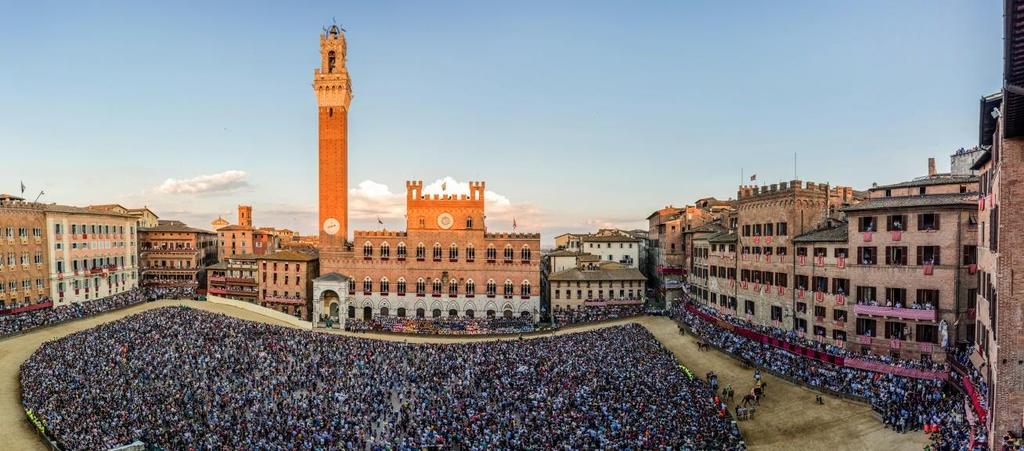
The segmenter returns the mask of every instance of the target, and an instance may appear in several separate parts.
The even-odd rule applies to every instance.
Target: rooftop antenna
[[[39,194],[37,196],[34,201],[34,203],[38,203],[39,198],[43,195],[45,194],[45,192],[41,190]]]

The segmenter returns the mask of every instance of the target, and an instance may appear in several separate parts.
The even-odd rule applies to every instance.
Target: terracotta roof
[[[550,257],[556,257],[575,256],[579,256],[582,254],[579,252],[561,249],[557,250],[545,254]]]
[[[310,253],[291,250],[283,250],[270,254],[265,254],[257,257],[257,259],[262,260],[291,261],[311,261],[319,259],[317,255]]]
[[[640,240],[631,236],[621,235],[587,235],[581,237],[581,241],[586,242],[636,242],[640,241]]]
[[[350,277],[336,272],[332,272],[327,274],[322,275],[314,280],[316,282],[346,282],[351,279]]]
[[[708,241],[714,243],[737,243],[737,236],[735,232],[727,232],[709,238]]]
[[[204,269],[209,270],[226,270],[227,268],[227,264],[223,262],[219,262],[213,265],[209,265]]]
[[[952,194],[940,194],[920,196],[905,196],[869,199],[857,204],[843,208],[843,211],[852,212],[888,209],[922,207],[942,207],[946,206],[957,207],[967,207],[972,206],[976,207],[978,197],[977,193],[954,193]]]
[[[129,211],[128,209],[119,204],[101,204],[97,205],[90,205],[85,208],[104,210],[109,210],[117,208],[127,211]]]
[[[581,270],[577,268],[572,268],[550,275],[548,280],[559,281],[605,281],[628,280],[646,280],[646,278],[640,271],[635,268],[619,268],[615,269],[603,268],[596,270]]]
[[[979,177],[971,175],[962,175],[940,174],[939,175],[924,177],[918,179],[887,185],[883,185],[871,188],[870,191],[874,191],[887,189],[938,185],[949,184],[975,183],[979,181]]]
[[[244,226],[240,225],[229,225],[218,229],[218,232],[223,231],[236,231],[234,230],[243,231],[251,231],[256,230],[251,227]]]
[[[832,227],[817,229],[797,236],[793,238],[792,242],[846,242],[848,239],[848,224],[844,222]]]
[[[132,218],[132,216],[126,214],[122,214],[111,211],[86,208],[72,206],[53,204],[44,204],[42,208],[48,212],[80,214],[86,214],[106,216],[112,216],[124,218]]]
[[[214,234],[214,232],[201,229],[194,228],[187,226],[182,223],[175,221],[175,223],[162,223],[154,227],[146,228],[139,228],[139,233],[148,232],[188,232],[195,233]]]
[[[583,254],[579,255],[579,257],[580,262],[601,261],[600,256],[591,254]]]

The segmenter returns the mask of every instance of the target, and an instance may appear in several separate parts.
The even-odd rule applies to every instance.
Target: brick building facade
[[[421,181],[407,182],[407,231],[355,231],[352,249],[343,251],[321,246],[321,274],[339,273],[350,278],[349,294],[353,300],[347,311],[348,317],[369,318],[380,316],[429,317],[449,316],[470,317],[497,316],[538,318],[540,305],[540,235],[533,233],[490,233],[485,226],[485,186],[483,182],[471,182],[469,194],[425,194]],[[340,307],[325,297],[317,311],[337,317]]]
[[[256,257],[259,296],[258,301],[263,306],[309,320],[312,307],[313,281],[319,274],[319,259],[315,253],[285,250]]]
[[[45,227],[45,212],[35,204],[27,203],[21,198],[7,194],[0,194],[0,310],[4,310],[46,303],[50,300],[48,234],[44,233]]]
[[[140,285],[147,287],[166,287],[199,289],[206,286],[206,268],[217,262],[217,235],[213,232],[189,227],[179,221],[163,221],[153,227],[139,229]]]

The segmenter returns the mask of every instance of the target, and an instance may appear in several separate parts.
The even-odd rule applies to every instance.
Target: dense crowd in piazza
[[[455,317],[445,318],[420,319],[396,317],[378,317],[368,321],[355,318],[346,319],[345,326],[346,330],[358,332],[386,332],[416,334],[451,335],[515,334],[531,332],[535,330],[533,320],[526,318],[461,318]]]
[[[699,339],[756,367],[763,368],[782,377],[822,390],[863,400],[869,403],[881,416],[886,425],[899,432],[923,431],[931,434],[933,450],[986,450],[985,427],[972,427],[964,396],[947,382],[939,380],[917,379],[838,366],[792,353],[783,349],[746,338],[709,322],[690,312],[682,306],[676,306],[671,313],[672,317],[692,331]],[[921,365],[934,369],[936,364],[893,360],[894,365]],[[770,336],[793,338],[788,332],[779,330]],[[839,348],[822,344],[819,349],[842,353]],[[719,318],[747,327],[747,323],[736,323],[738,319],[719,316]],[[718,315],[715,310],[701,306],[706,313]],[[769,332],[762,327],[757,329],[763,333]],[[805,340],[800,339],[797,343],[803,345]]]
[[[645,312],[643,303],[633,305],[582,306],[574,309],[555,309],[553,313],[555,324],[560,327],[576,324],[595,322],[641,315]]]
[[[125,292],[103,298],[22,313],[0,316],[0,337],[12,335],[41,327],[49,326],[102,313],[146,301],[146,297],[141,289],[136,288]]]
[[[430,446],[454,449],[744,449],[729,412],[707,384],[680,366],[673,357],[644,327],[633,324],[553,337],[460,344],[413,344],[347,337],[268,325],[182,307],[169,307],[148,311],[46,343],[22,365],[20,376],[24,406],[43,422],[48,433],[65,449],[104,449],[138,440],[168,449],[414,449]]]

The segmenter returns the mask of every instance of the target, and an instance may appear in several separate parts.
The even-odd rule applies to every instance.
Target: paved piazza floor
[[[929,442],[924,433],[899,434],[885,428],[866,405],[826,396],[824,406],[814,405],[815,392],[766,375],[769,390],[754,419],[740,423],[741,430],[751,450],[839,450],[892,449],[920,450]],[[18,383],[18,367],[41,343],[148,309],[181,304],[255,321],[285,325],[277,320],[231,306],[197,302],[165,300],[141,305],[83,320],[35,331],[27,334],[0,340],[0,424],[4,425],[3,448],[20,450],[45,449],[44,445],[25,418],[20,402]],[[674,322],[664,317],[645,317],[561,330],[559,334],[602,327],[627,322],[637,322],[646,327],[688,367],[701,376],[711,369],[719,374],[721,386],[731,383],[738,393],[749,390],[753,383],[752,371],[744,369],[738,362],[716,351],[698,352],[693,337],[680,335]],[[435,337],[358,334],[357,336],[415,342],[452,342],[494,339],[467,337]]]

